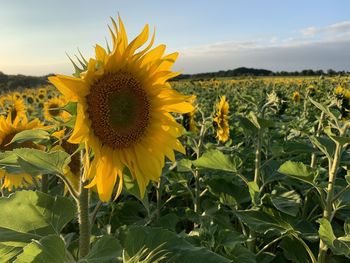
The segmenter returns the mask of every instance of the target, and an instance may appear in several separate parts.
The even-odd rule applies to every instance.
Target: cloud
[[[187,48],[180,52],[181,55],[176,68],[185,73],[193,73],[214,71],[234,68],[243,66],[247,67],[262,68],[279,71],[284,70],[292,71],[310,68],[327,70],[331,68],[337,70],[350,70],[350,52],[348,52],[350,45],[350,33],[345,32],[345,23],[338,23],[327,27],[334,31],[343,33],[331,38],[326,36],[319,38],[306,38],[302,35],[285,39],[276,38],[256,41],[228,42],[215,43],[197,47]],[[309,28],[310,33],[318,30]]]
[[[349,33],[350,31],[350,21],[341,21],[343,22],[339,22],[332,24],[328,25],[324,27],[317,27],[313,26],[302,29],[299,31],[305,36],[315,36],[319,34],[324,34],[324,33],[332,35],[337,34]]]

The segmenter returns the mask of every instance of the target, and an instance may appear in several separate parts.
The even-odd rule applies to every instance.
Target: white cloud
[[[317,27],[313,26],[302,29],[299,31],[305,36],[315,36],[320,34],[324,34],[324,33],[332,35],[336,35],[340,33],[341,34],[350,32],[350,21],[341,21],[343,22],[339,22],[332,24],[328,25],[324,27]]]
[[[275,70],[298,70],[310,68],[327,70],[331,68],[337,70],[350,70],[350,52],[348,51],[350,47],[350,21],[343,22],[330,25],[322,29],[314,27],[305,28],[299,35],[283,39],[277,37],[262,39],[256,41],[252,40],[236,42],[236,41],[216,43],[195,47],[187,48],[180,52],[181,56],[178,63],[177,68],[186,73],[195,73],[231,69],[242,66]],[[322,32],[328,32],[324,35]]]

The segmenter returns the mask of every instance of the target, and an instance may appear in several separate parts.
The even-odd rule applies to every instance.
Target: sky
[[[124,23],[130,39],[134,38],[147,23],[156,30],[156,44],[166,43],[168,53],[177,51],[181,54],[173,69],[186,73],[194,73],[233,69],[240,66],[269,69],[276,71],[286,70],[321,69],[350,70],[350,1],[344,0],[264,0],[179,0],[175,1],[161,0],[102,0],[98,1],[78,0],[0,0],[0,71],[9,74],[44,75],[50,73],[71,74],[73,70],[66,53],[73,57],[80,50],[86,58],[93,56],[93,49],[96,44],[104,45],[110,38],[107,25],[111,24],[110,17],[116,18],[119,13]]]

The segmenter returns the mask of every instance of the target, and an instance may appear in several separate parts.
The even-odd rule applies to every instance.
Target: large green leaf
[[[240,211],[234,211],[235,215],[252,230],[258,233],[267,235],[266,234],[270,232],[274,234],[279,235],[284,234],[293,230],[293,228],[290,224],[278,217],[266,213],[262,211],[252,210],[244,210]]]
[[[33,175],[44,174],[64,174],[64,169],[68,164],[70,162],[70,158],[69,154],[63,151],[55,151],[49,153],[35,149],[21,148],[19,149],[15,149],[14,152],[18,158],[18,162],[24,171],[28,173]]]
[[[283,187],[275,187],[271,195],[271,201],[276,208],[281,211],[292,216],[296,216],[298,213],[301,206],[302,201],[299,194],[294,190],[290,190],[290,191]]]
[[[121,228],[119,236],[121,244],[129,256],[134,255],[144,248],[151,250],[153,250],[159,247],[169,253],[166,259],[160,262],[175,263],[191,263],[195,262],[218,263],[229,263],[231,261],[203,247],[196,247],[170,231],[160,228],[155,228],[140,226],[130,226]]]
[[[323,112],[332,120],[336,123],[338,122],[338,120],[334,114],[325,106],[320,103],[315,101],[309,97],[310,101],[319,109]]]
[[[64,169],[70,161],[70,156],[66,152],[62,151],[47,152],[35,149],[27,148],[17,148],[12,151],[8,151],[0,154],[0,167],[2,167],[11,173],[18,173],[24,171],[34,176],[42,174],[64,174]]]
[[[118,260],[117,262],[117,257],[121,257],[122,255],[122,249],[119,242],[115,237],[111,236],[103,236],[97,240],[93,245],[91,250],[87,256],[79,261],[80,262],[93,263],[99,263],[101,262],[106,263],[119,262]]]
[[[334,233],[332,227],[332,226],[328,220],[324,218],[322,218],[317,220],[317,221],[320,225],[319,231],[320,239],[322,239],[326,245],[330,248],[335,255],[343,255],[347,257],[348,258],[350,258],[350,237],[348,236],[341,237],[337,238]]]
[[[302,181],[306,182],[310,184],[313,184],[314,179],[315,175],[310,169],[310,168],[303,163],[299,162],[288,161],[284,163],[283,163],[278,170],[278,172]]]
[[[57,235],[49,235],[44,237],[38,241],[33,241],[23,248],[23,253],[20,254],[14,262],[15,263],[65,263],[73,261],[68,261],[66,253],[65,244],[63,240]]]
[[[48,140],[50,139],[50,135],[47,131],[39,129],[36,129],[32,130],[25,130],[16,134],[11,141],[11,143],[21,143],[29,141],[36,142],[38,142]]]
[[[192,162],[196,167],[203,168],[207,168],[211,169],[222,170],[232,172],[236,172],[241,164],[242,161],[237,157],[233,158],[225,154],[218,150],[210,150],[206,152],[200,157],[200,158]]]
[[[54,197],[40,192],[28,191],[23,190],[14,193],[9,196],[0,198],[0,258],[7,254],[9,250],[15,251],[19,248],[24,246],[33,240],[39,240],[43,237],[50,234],[60,234],[60,232],[65,225],[75,217],[76,211],[74,204],[67,198],[63,197]]]

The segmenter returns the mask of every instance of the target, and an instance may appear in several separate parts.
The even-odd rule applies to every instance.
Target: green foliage
[[[75,217],[76,211],[74,204],[67,198],[58,196],[54,197],[40,192],[28,191],[19,191],[7,197],[0,198],[0,228],[0,258],[11,258],[21,252],[23,247],[27,247],[27,243],[31,243],[22,259],[28,258],[33,253],[39,253],[40,242],[48,246],[43,253],[46,254],[46,249],[50,249],[52,242],[57,244],[57,236],[52,236],[45,239],[48,235],[59,235],[65,225]],[[28,261],[19,261],[23,263]]]
[[[170,253],[168,259],[160,262],[188,263],[197,262],[229,263],[231,261],[204,248],[195,247],[182,238],[170,231],[159,228],[153,228],[138,226],[129,226],[121,229],[119,235],[121,243],[128,255],[133,255],[143,248],[147,248],[151,250],[159,247],[163,250]],[[137,236],[137,239],[133,238]]]

